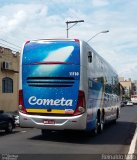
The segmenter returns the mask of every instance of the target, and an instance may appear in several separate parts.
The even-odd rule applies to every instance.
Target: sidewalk
[[[128,154],[130,155],[131,154],[136,156],[133,158],[137,160],[137,125],[136,123],[136,127],[134,135],[131,142]]]
[[[136,154],[137,157],[137,155],[137,133],[136,134],[135,132],[136,136],[135,134],[136,138],[135,136],[136,140],[135,149],[134,154]],[[137,132],[137,128],[136,128],[136,133]],[[136,160],[137,158],[136,156]],[[137,127],[137,124],[136,126]]]
[[[134,154],[136,154],[137,156],[137,142],[136,140],[136,145]]]

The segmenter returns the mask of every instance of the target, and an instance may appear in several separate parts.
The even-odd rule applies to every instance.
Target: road
[[[37,129],[27,128],[21,128],[17,127],[12,134],[6,135],[5,133],[1,132],[0,133],[0,153],[3,154],[49,154],[53,155],[60,154],[65,154],[70,155],[77,154],[77,155],[81,154],[80,158],[78,159],[83,159],[82,154],[86,155],[97,154],[95,155],[108,154],[127,154],[129,150],[129,147],[135,131],[137,122],[137,106],[129,107],[125,106],[127,107],[122,108],[121,111],[120,117],[116,124],[110,124],[106,126],[102,134],[100,134],[95,137],[87,137],[85,134],[76,132],[54,132],[49,134],[45,137],[41,137],[41,131]]]

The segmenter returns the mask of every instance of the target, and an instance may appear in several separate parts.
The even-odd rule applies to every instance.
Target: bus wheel
[[[105,119],[105,112],[103,111],[100,122],[100,133],[102,133],[104,129]]]
[[[94,136],[98,134],[99,132],[100,134],[100,131],[101,127],[98,119],[96,119],[96,122],[95,127],[92,132],[92,133]]]
[[[117,109],[117,113],[116,117],[118,120],[119,116],[119,109]]]
[[[118,117],[119,119],[119,110],[117,109],[116,117],[113,121],[114,124],[118,123],[117,122]]]
[[[104,129],[104,115],[101,119],[100,124],[99,133],[102,133]]]
[[[103,117],[99,119],[98,117],[96,120],[96,126],[94,130],[93,131],[94,136],[95,135],[99,133],[99,134],[103,132],[104,126],[104,116],[101,116]]]

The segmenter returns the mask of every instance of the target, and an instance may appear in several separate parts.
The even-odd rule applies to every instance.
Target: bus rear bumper
[[[86,113],[82,114],[83,115],[73,116],[64,116],[60,117],[54,116],[45,116],[33,115],[25,114],[21,112],[19,112],[19,116],[20,126],[23,127],[32,127],[41,129],[56,130],[85,130],[86,128]]]

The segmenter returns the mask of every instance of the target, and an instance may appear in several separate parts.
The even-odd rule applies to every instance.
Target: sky
[[[84,20],[84,22],[79,23],[69,29],[69,38],[71,39],[75,38],[87,41],[92,38],[88,43],[105,59],[108,61],[117,72],[120,77],[125,77],[125,79],[131,78],[131,80],[137,80],[137,17],[137,0],[0,0],[0,45],[12,47],[12,50],[18,50],[22,47],[23,43],[29,40],[37,39],[62,38],[66,38],[67,35],[66,30],[66,21],[71,21]],[[99,33],[106,30],[110,31],[107,33]],[[72,23],[68,25],[71,27]],[[97,34],[97,36],[93,36]]]

